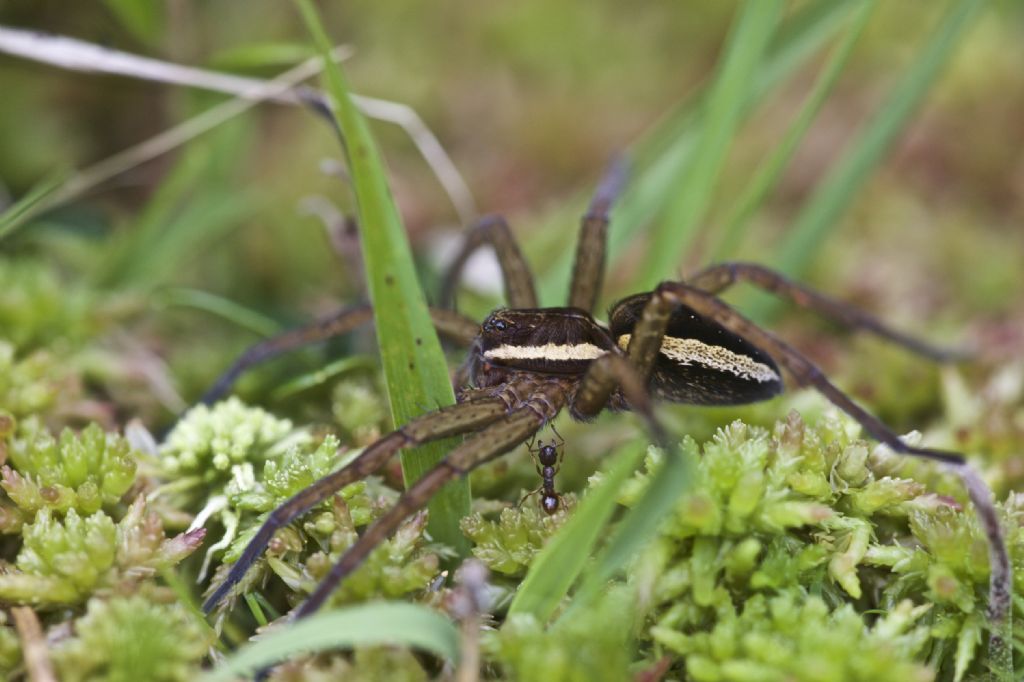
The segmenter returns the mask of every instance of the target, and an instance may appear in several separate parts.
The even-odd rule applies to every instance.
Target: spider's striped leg
[[[968,354],[963,351],[939,348],[891,328],[873,316],[851,305],[831,298],[790,280],[781,274],[755,263],[727,262],[705,268],[687,280],[687,284],[712,294],[718,294],[739,281],[743,281],[780,297],[787,299],[793,303],[856,330],[862,330],[872,333],[906,348],[913,352],[940,362],[946,362],[966,359]]]
[[[222,374],[200,400],[202,404],[212,404],[228,393],[238,377],[251,367],[302,347],[327,340],[350,332],[359,327],[372,321],[373,311],[369,304],[358,304],[343,308],[327,317],[287,331],[251,346]],[[453,311],[432,308],[430,312],[435,328],[444,336],[464,346],[470,345],[480,328],[477,323]]]
[[[416,481],[399,499],[395,505],[368,527],[332,568],[308,599],[294,613],[294,618],[303,618],[319,609],[344,578],[357,568],[376,547],[393,533],[407,517],[426,505],[433,495],[446,483],[515,448],[540,430],[546,422],[557,414],[561,404],[558,396],[549,395],[545,398],[527,401],[526,405],[511,412],[507,416],[468,438],[448,454],[446,458]]]
[[[582,218],[572,276],[568,305],[593,312],[601,292],[606,260],[608,214],[625,181],[626,169],[625,162],[620,158],[616,158],[609,166],[597,189],[586,214]]]
[[[227,595],[233,586],[237,584],[264,550],[276,532],[297,517],[329,497],[346,485],[364,478],[381,468],[393,454],[404,448],[451,436],[468,433],[499,420],[507,414],[507,402],[498,398],[482,398],[445,407],[417,418],[372,444],[350,463],[341,469],[324,477],[295,495],[270,514],[233,566],[224,582],[213,592],[203,605],[204,611],[208,612]]]
[[[536,308],[538,304],[533,278],[528,265],[504,218],[495,214],[483,218],[465,232],[465,239],[459,252],[447,269],[442,285],[440,296],[440,307],[451,308],[454,304],[454,291],[466,263],[476,250],[486,244],[490,244],[494,250],[499,262],[503,277],[506,297],[511,308]]]
[[[675,306],[684,305],[747,340],[769,354],[802,385],[815,388],[834,404],[859,422],[865,431],[897,452],[940,462],[953,468],[964,482],[988,541],[991,571],[988,616],[993,626],[992,645],[1002,647],[1010,643],[999,641],[1002,626],[1008,622],[1011,594],[1011,567],[1002,531],[990,490],[972,468],[967,465],[962,454],[912,446],[905,443],[885,424],[862,408],[830,382],[820,369],[789,345],[747,319],[711,294],[682,283],[664,282],[654,291],[636,328],[629,350],[632,357],[635,344],[644,337],[660,345],[668,315]]]

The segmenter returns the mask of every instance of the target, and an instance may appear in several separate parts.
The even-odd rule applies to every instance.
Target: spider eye
[[[505,321],[499,319],[493,322],[493,327],[499,331],[504,331],[508,327]]]

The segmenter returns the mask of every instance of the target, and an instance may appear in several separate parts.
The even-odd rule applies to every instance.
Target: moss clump
[[[491,571],[510,576],[523,576],[534,558],[544,544],[567,519],[575,505],[575,496],[569,495],[563,497],[563,503],[554,515],[548,515],[540,510],[537,504],[530,504],[528,500],[518,506],[502,509],[497,521],[488,520],[478,512],[462,519],[460,526],[463,532],[473,543],[473,555],[482,561]]]
[[[10,259],[2,258],[0,262],[0,329],[16,349],[25,350],[49,345],[62,340],[78,340],[86,334],[89,323],[89,312],[92,308],[89,295],[80,287],[68,287],[61,281],[53,267],[44,261],[27,258]]]
[[[18,514],[8,514],[0,524],[0,532],[10,533],[20,531],[20,524],[13,520],[31,519],[42,509],[62,514],[72,510],[88,515],[118,503],[134,482],[137,465],[136,458],[126,440],[118,435],[105,433],[97,424],[91,424],[78,434],[65,428],[57,439],[33,420],[29,420],[15,432],[8,435],[5,445],[8,463],[0,469],[0,485],[17,508]]]
[[[130,590],[160,569],[174,566],[196,549],[205,535],[203,528],[166,539],[160,517],[146,512],[144,499],[139,497],[118,524],[103,511],[82,517],[72,507],[60,521],[46,507],[39,511],[34,522],[25,526],[22,532],[23,544],[12,570],[0,575],[0,599],[8,603],[29,604],[42,609],[81,603],[98,590],[117,587],[121,591]]]
[[[908,601],[902,602],[867,629],[861,615],[849,604],[832,611],[822,599],[793,590],[771,597],[755,595],[737,608],[726,604],[716,612],[716,623],[707,630],[686,635],[667,628],[655,628],[652,633],[656,641],[667,649],[685,657],[687,677],[698,682],[732,682],[804,680],[841,680],[849,682],[928,682],[934,677],[927,666],[916,662],[929,635],[927,626],[918,623],[928,606],[914,606]]]
[[[295,429],[289,420],[279,419],[262,409],[247,406],[236,398],[232,397],[211,407],[199,405],[191,409],[177,424],[167,437],[160,449],[161,462],[165,475],[173,479],[195,478],[206,488],[219,488],[231,478],[232,467],[245,463],[261,465],[267,460],[286,451],[288,446],[309,441],[309,435]]]
[[[199,665],[212,641],[210,631],[189,615],[180,604],[157,604],[141,595],[129,597],[118,597],[108,600],[96,598],[89,600],[86,614],[75,622],[75,637],[60,644],[52,653],[63,681],[70,682],[134,682],[140,680],[159,682],[177,682],[195,679],[199,671]]]

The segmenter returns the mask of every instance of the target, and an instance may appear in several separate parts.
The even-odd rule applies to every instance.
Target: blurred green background
[[[425,3],[400,1],[319,3],[334,38],[355,48],[345,67],[357,92],[407,104],[419,113],[457,164],[481,211],[504,213],[542,274],[570,247],[582,202],[613,153],[630,149],[660,122],[676,120],[714,77],[737,3],[714,1],[628,5],[612,2]],[[116,319],[130,322],[114,343],[141,347],[171,361],[170,386],[187,403],[233,354],[257,337],[252,330],[181,303],[181,288],[216,294],[261,317],[251,325],[265,332],[324,312],[361,294],[358,270],[332,252],[321,222],[300,209],[309,196],[323,197],[346,213],[352,209],[348,188],[320,169],[323,160],[341,158],[331,132],[320,120],[296,108],[264,104],[173,152],[130,171],[19,228],[0,243],[3,255],[57,261],[69,288],[114,290],[126,295]],[[1024,77],[1024,9],[1019,2],[991,2],[970,23],[926,97],[864,185],[850,190],[851,203],[797,274],[805,281],[875,312],[906,329],[948,344],[966,343],[997,359],[1017,354],[1024,336]],[[768,93],[738,126],[722,174],[674,272],[645,272],[647,234],[672,231],[670,205],[686,187],[669,183],[615,255],[605,301],[630,293],[652,277],[670,277],[722,256],[778,264],[795,220],[828,170],[862,139],[857,134],[884,106],[943,19],[949,4],[879,3],[792,161],[742,234],[724,254],[717,248],[730,213],[758,163],[774,150],[803,104],[850,18]],[[0,197],[10,203],[54,173],[87,167],[223,100],[218,95],[114,76],[77,73],[0,55]],[[277,2],[14,2],[0,7],[0,24],[63,34],[136,54],[258,77],[270,77],[312,54],[304,29],[290,4]],[[393,190],[429,283],[437,267],[434,244],[461,227],[451,202],[404,132],[389,123],[375,123],[375,130],[391,171]],[[852,351],[854,388],[866,396],[878,366],[802,316],[778,321],[787,334],[831,370]],[[494,301],[463,296],[467,309],[479,315]],[[792,2],[785,7],[784,23],[816,3]],[[164,422],[175,404],[169,399],[148,413]],[[559,292],[565,286],[555,278],[543,290]],[[181,344],[181,334],[204,343]]]

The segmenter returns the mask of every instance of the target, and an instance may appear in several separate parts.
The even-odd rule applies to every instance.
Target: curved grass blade
[[[419,285],[406,233],[391,195],[381,158],[365,119],[350,99],[350,92],[340,66],[326,59],[325,77],[328,92],[335,102],[335,115],[351,176],[357,204],[363,257],[374,314],[380,351],[394,423],[399,426],[425,411],[454,403],[454,397],[443,353],[429,316],[424,295]],[[469,512],[469,484],[463,479],[447,485],[430,503],[429,527],[433,537],[465,554],[469,545],[458,528],[459,519]],[[405,481],[409,485],[443,458],[452,444],[450,440],[402,452],[402,464]],[[321,55],[328,55],[332,47],[310,0],[295,0]]]
[[[28,193],[8,207],[0,215],[0,241],[14,233],[15,230],[25,224],[31,217],[33,209],[39,204],[55,193],[66,179],[66,173],[55,173],[36,184]]]
[[[385,644],[403,645],[426,651],[448,660],[457,661],[459,652],[457,627],[442,614],[420,605],[389,602],[376,602],[318,614],[275,630],[242,648],[209,673],[201,678],[202,682],[216,682],[233,679],[282,660],[294,655],[362,645]]]
[[[833,166],[798,216],[794,225],[781,245],[773,264],[783,273],[797,278],[803,272],[825,239],[840,223],[839,218],[853,200],[871,172],[880,162],[951,56],[960,39],[985,4],[985,0],[956,0],[949,9],[938,27],[879,111],[861,133],[851,140],[843,157]],[[776,304],[759,297],[751,310],[751,318],[761,322],[778,309]]]
[[[549,619],[581,572],[603,532],[616,507],[616,498],[622,485],[637,468],[646,447],[638,441],[622,446],[610,459],[615,463],[604,479],[583,498],[574,512],[565,524],[535,557],[509,608],[508,614],[529,613],[542,622]]]
[[[314,371],[303,374],[281,385],[271,393],[271,399],[276,401],[291,397],[298,393],[323,384],[340,375],[357,370],[372,370],[376,365],[374,358],[366,355],[354,355],[338,359]]]
[[[673,181],[674,191],[664,212],[657,222],[648,243],[641,289],[651,289],[659,282],[677,271],[710,204],[717,181],[752,89],[757,67],[761,61],[782,10],[782,0],[761,0],[745,4],[730,32],[724,57],[699,118],[699,138],[691,161]]]
[[[229,299],[205,291],[183,287],[173,287],[159,293],[158,299],[161,304],[170,307],[185,307],[206,312],[263,337],[269,337],[281,331],[281,326],[271,318]]]
[[[652,473],[650,483],[642,498],[623,518],[600,555],[587,573],[570,610],[586,605],[603,592],[606,582],[613,577],[635,557],[641,548],[655,536],[663,520],[675,509],[681,498],[693,488],[699,448],[695,440],[687,437],[678,445],[664,452],[663,464]]]
[[[751,216],[777,184],[783,173],[837,81],[848,61],[853,48],[863,31],[876,4],[876,0],[865,0],[844,39],[832,52],[806,101],[781,142],[770,156],[763,161],[741,194],[725,223],[717,245],[709,261],[716,262],[733,257],[750,223]]]

